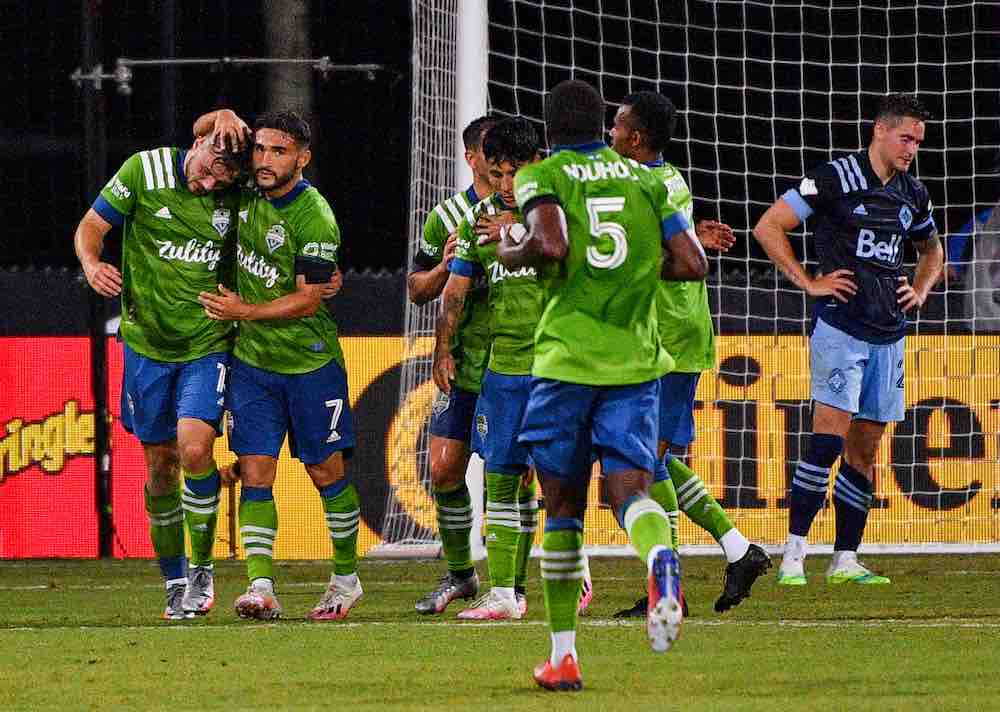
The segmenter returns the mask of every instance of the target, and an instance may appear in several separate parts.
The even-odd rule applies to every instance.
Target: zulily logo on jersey
[[[887,264],[896,264],[898,258],[903,237],[898,234],[893,234],[888,242],[881,240],[877,240],[877,236],[872,230],[863,229],[859,232],[856,252],[856,256],[863,259],[870,259]]]
[[[158,255],[166,260],[175,260],[190,263],[205,263],[210,271],[215,269],[221,256],[221,250],[210,243],[201,243],[195,238],[182,245],[177,245],[168,241],[155,241],[159,248]]]
[[[499,262],[494,262],[490,267],[490,281],[495,284],[509,278],[522,278],[527,277],[536,278],[537,274],[535,268],[526,266],[513,271],[509,270]]]
[[[267,263],[263,257],[259,255],[252,249],[248,254],[239,243],[237,246],[237,259],[240,266],[249,273],[264,280],[265,286],[269,288],[274,286],[280,274],[277,268]]]

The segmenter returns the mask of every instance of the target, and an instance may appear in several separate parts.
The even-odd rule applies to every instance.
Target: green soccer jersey
[[[102,190],[92,208],[111,224],[123,226],[121,316],[121,335],[128,347],[151,359],[170,362],[190,361],[215,352],[227,351],[231,348],[232,324],[209,319],[198,301],[199,292],[215,292],[218,282],[232,284],[231,266],[238,193],[236,189],[199,196],[189,191],[183,169],[185,150],[163,147],[131,155]]]
[[[703,281],[661,281],[657,298],[660,334],[664,346],[675,360],[675,372],[697,373],[715,366],[715,335],[709,307],[707,284]],[[691,193],[683,177],[675,167],[668,163],[651,166],[652,173],[664,182],[672,207],[683,215],[689,224],[693,225],[693,201]]]
[[[671,235],[687,227],[686,219],[668,202],[665,187],[646,166],[619,156],[601,142],[559,150],[546,160],[521,168],[515,179],[516,197],[521,210],[537,199],[555,199],[565,212],[569,250],[558,271],[547,271],[543,281],[548,299],[535,333],[536,345],[533,376],[600,387],[648,382],[670,371],[675,363],[660,341],[656,315],[656,300],[663,257],[663,234]]]
[[[482,280],[477,280],[467,297],[453,340],[451,352],[455,362],[455,384],[464,390],[478,394],[489,353],[487,289]],[[437,205],[428,215],[424,224],[417,262],[426,268],[440,262],[448,236],[457,231],[459,226],[478,201],[474,188],[470,186],[467,190],[455,194]]]
[[[244,302],[256,304],[271,301],[296,291],[296,258],[322,259],[335,266],[341,239],[339,228],[329,204],[315,188],[304,180],[283,197],[269,200],[252,190],[245,190],[240,203],[237,248],[237,282],[239,295]],[[315,315],[293,319],[241,321],[233,353],[237,358],[255,367],[282,374],[299,374],[313,371],[335,360],[344,368],[344,359],[333,316],[322,304]]]
[[[507,375],[526,375],[531,373],[534,356],[534,331],[542,313],[543,293],[534,267],[525,267],[511,272],[497,260],[497,242],[480,247],[472,230],[476,220],[482,214],[494,215],[513,210],[518,222],[522,222],[520,211],[515,208],[506,207],[496,193],[481,202],[474,208],[471,216],[463,221],[459,229],[455,259],[450,267],[452,271],[469,277],[485,273],[488,289],[490,357],[488,366],[492,371]]]

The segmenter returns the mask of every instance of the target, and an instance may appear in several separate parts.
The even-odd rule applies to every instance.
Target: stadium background
[[[144,69],[136,74],[131,95],[74,86],[67,77],[82,61],[88,35],[93,59],[111,66],[116,57],[330,55],[334,62],[384,64],[375,74],[307,75],[313,100],[309,114],[317,134],[316,163],[309,176],[331,200],[345,235],[344,266],[350,270],[335,309],[345,340],[359,440],[353,472],[363,497],[362,550],[376,544],[390,491],[418,526],[433,527],[428,499],[419,481],[393,481],[392,452],[401,424],[399,405],[410,156],[411,18],[408,3],[296,3],[309,9],[310,41],[273,40],[264,2],[147,2],[86,2],[77,14],[53,0],[19,4],[5,15],[10,32],[0,54],[16,71],[7,74],[0,161],[8,185],[0,259],[0,349],[0,558],[151,554],[139,494],[143,471],[140,448],[116,425],[120,348],[101,334],[115,307],[92,300],[72,255],[71,231],[103,181],[135,150],[168,143],[185,144],[192,119],[205,110],[227,104],[250,116],[269,106],[273,78],[262,68]],[[746,232],[769,202],[805,167],[826,159],[832,146],[863,146],[871,97],[885,89],[920,90],[944,124],[931,124],[916,170],[946,206],[935,215],[941,228],[956,231],[973,211],[996,202],[997,74],[970,71],[971,62],[997,58],[995,7],[967,4],[945,14],[952,40],[921,36],[919,12],[815,12],[794,3],[766,14],[703,2],[677,3],[654,36],[641,34],[648,23],[590,25],[585,11],[570,28],[564,13],[533,16],[528,3],[491,2],[489,99],[496,110],[539,117],[542,89],[565,77],[570,55],[580,77],[599,81],[609,104],[648,84],[627,82],[644,55],[620,50],[645,43],[675,48],[652,73],[685,113],[670,160],[688,171],[700,215],[720,217],[739,231],[741,242],[731,255],[714,261],[710,296],[722,335],[719,370],[701,380],[695,464],[749,537],[775,542],[783,532],[785,484],[809,423],[803,333],[808,303],[769,269]],[[994,543],[1000,540],[998,467],[1000,328],[974,323],[961,289],[938,289],[917,322],[907,367],[923,375],[907,392],[908,418],[885,439],[879,472],[879,506],[894,513],[892,520],[873,515],[871,541]],[[316,498],[299,466],[285,457],[276,497],[283,526],[277,558],[322,558],[329,553]],[[94,458],[95,402],[105,400],[111,416],[108,461]],[[510,45],[510,28],[538,28],[545,19],[548,40]],[[429,386],[420,385],[409,402],[419,421],[429,399]],[[590,516],[616,541],[610,513],[595,507]],[[825,43],[808,43],[805,28],[843,38]],[[217,553],[227,556],[235,545],[223,524]],[[823,514],[815,536],[830,540],[833,517]],[[868,41],[890,26],[903,42]],[[572,33],[606,42],[562,42]],[[814,61],[779,63],[815,52]],[[888,61],[901,70],[867,69]],[[923,17],[925,30],[942,11]]]

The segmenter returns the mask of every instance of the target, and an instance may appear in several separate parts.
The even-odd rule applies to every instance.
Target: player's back
[[[687,224],[668,203],[664,186],[647,168],[630,159],[624,159],[601,143],[561,150],[540,163],[522,168],[516,179],[518,204],[523,208],[538,199],[555,199],[561,204],[567,220],[568,253],[558,268],[542,270],[547,302],[535,334],[534,376],[587,385],[626,385],[654,380],[673,368],[673,358],[661,347],[655,305],[663,256],[663,222],[670,222],[666,233],[673,234]]]

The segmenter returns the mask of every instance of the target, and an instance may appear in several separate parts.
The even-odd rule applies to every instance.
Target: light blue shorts
[[[874,344],[855,338],[818,318],[810,343],[811,395],[813,400],[853,414],[855,418],[884,423],[904,420],[904,338],[889,344]]]

